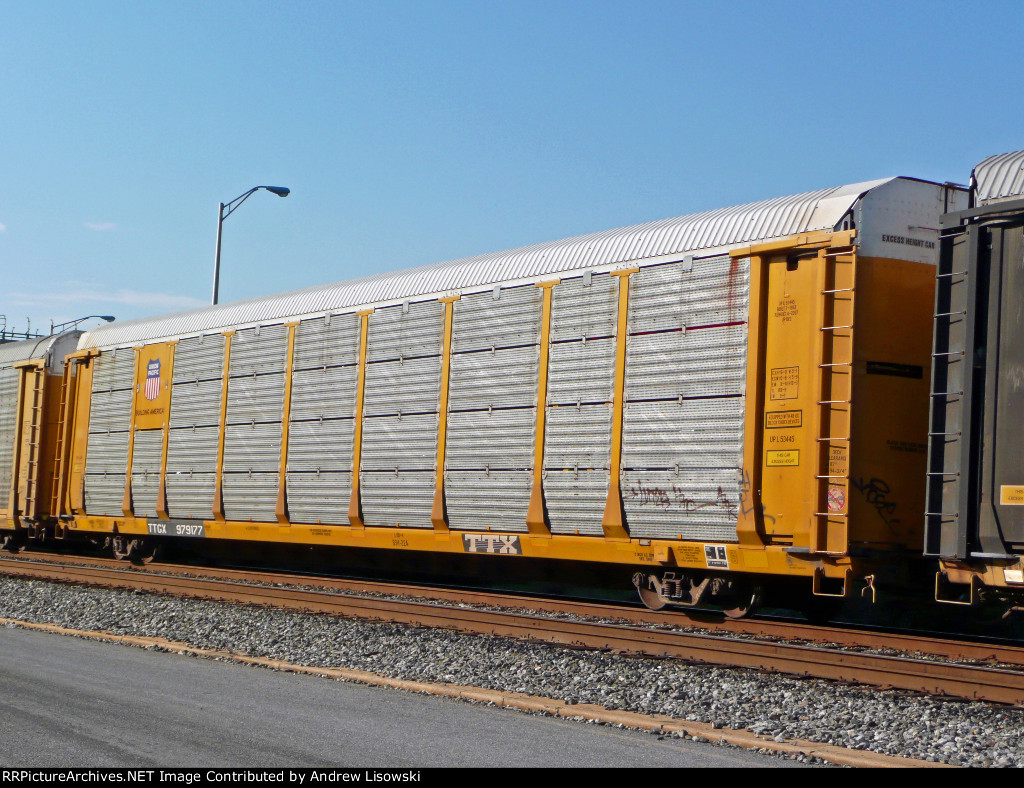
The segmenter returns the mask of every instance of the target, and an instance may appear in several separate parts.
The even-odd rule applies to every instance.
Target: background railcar
[[[636,566],[634,581],[649,604],[717,602],[743,613],[767,578],[803,578],[807,594],[844,596],[858,579],[898,582],[910,556],[921,557],[926,412],[938,217],[967,204],[963,189],[910,179],[894,178],[803,194],[505,252],[164,317],[102,326],[83,336],[73,357],[77,397],[65,420],[74,425],[71,469],[66,478],[69,526],[74,532],[115,535],[115,548],[144,555],[165,536],[547,558]]]
[[[53,532],[60,507],[60,475],[62,462],[70,445],[60,417],[62,409],[73,401],[74,388],[65,377],[65,356],[75,350],[81,332],[72,331],[54,336],[0,344],[0,539],[4,548],[22,545],[26,536]]]
[[[1024,310],[1024,151],[989,157],[974,167],[971,184],[972,206],[968,209],[942,217],[941,255],[937,279],[927,510],[927,551],[941,560],[936,580],[936,597],[942,601],[971,603],[980,599],[1024,600]]]

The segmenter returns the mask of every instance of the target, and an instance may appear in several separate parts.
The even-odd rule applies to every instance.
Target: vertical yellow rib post
[[[169,426],[171,411],[173,404],[173,370],[177,341],[169,342],[167,384],[170,393],[163,427],[161,465],[158,492],[155,510],[160,518],[165,519],[169,518],[166,494],[166,472],[169,437]]]
[[[133,376],[134,385],[132,390],[131,411],[129,425],[129,437],[124,495],[122,503],[123,514],[127,517],[133,516],[133,505],[131,487],[134,441],[136,429],[135,416],[137,405],[137,400],[141,385],[139,378],[139,371],[142,348],[135,348],[133,351],[135,355],[135,372]]]
[[[279,477],[279,489],[275,512],[278,522],[284,524],[289,524],[287,505],[286,477],[292,383],[295,341],[298,322],[286,324],[289,332],[286,366],[286,372],[282,424],[282,432]]]
[[[759,255],[750,255],[750,264],[746,382],[745,439],[743,454],[743,473],[740,504],[737,522],[737,535],[739,544],[754,547],[763,547],[766,543],[761,493],[765,400],[765,362],[768,310],[768,263]]]
[[[611,456],[610,461],[610,485],[602,525],[605,538],[612,540],[629,540],[629,535],[626,527],[620,486],[623,414],[628,306],[629,276],[639,270],[638,267],[612,272],[613,276],[619,277],[619,291],[616,342],[615,388],[613,406]]]
[[[449,533],[444,488],[445,455],[449,388],[449,380],[454,304],[461,296],[456,295],[444,297],[438,300],[444,305],[445,311],[443,334],[441,382],[439,405],[439,424],[438,428],[435,495],[431,513],[431,521],[436,533]]]
[[[225,332],[225,346],[224,367],[222,375],[222,393],[219,429],[214,501],[213,502],[212,513],[215,520],[224,521],[223,490],[222,483],[226,426],[226,417],[228,397],[231,345],[234,331]]]
[[[360,335],[359,368],[357,380],[357,395],[354,428],[352,488],[348,516],[352,529],[364,529],[365,525],[362,519],[359,478],[360,471],[361,448],[364,402],[364,393],[368,343],[368,332],[369,316],[375,311],[371,309],[355,313],[361,318]]]
[[[84,472],[87,459],[88,435],[90,420],[92,384],[93,379],[95,351],[85,351],[80,355],[75,357],[79,362],[79,373],[77,377],[78,392],[75,398],[75,422],[73,435],[72,464],[69,482],[69,504],[72,513],[78,515],[85,514],[84,485]]]
[[[8,524],[12,527],[18,527],[17,510],[18,503],[17,499],[18,477],[20,465],[20,450],[23,440],[24,419],[23,414],[27,372],[23,369],[19,369],[18,382],[18,392],[16,402],[16,410],[17,418],[15,429],[10,484],[7,501],[7,512]]]
[[[540,342],[539,377],[537,407],[533,483],[526,521],[530,535],[551,536],[551,531],[547,518],[543,490],[543,468],[546,410],[546,402],[553,288],[560,280],[536,284],[543,291],[541,337]]]
[[[74,406],[76,393],[74,386],[76,382],[77,362],[69,358],[65,362],[62,388],[64,396],[63,408],[60,414],[60,424],[61,434],[60,439],[61,451],[60,456],[56,458],[57,466],[57,478],[55,504],[51,513],[58,517],[70,513],[70,503],[68,499],[70,462],[74,429]]]

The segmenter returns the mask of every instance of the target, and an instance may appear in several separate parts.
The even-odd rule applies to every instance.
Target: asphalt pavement
[[[367,768],[452,767],[772,767],[801,765],[754,752],[603,726],[537,716],[449,699],[320,678],[9,627],[0,627],[0,765],[22,767],[362,767]]]

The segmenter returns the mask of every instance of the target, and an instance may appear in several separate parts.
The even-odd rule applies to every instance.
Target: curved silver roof
[[[268,296],[163,316],[101,325],[83,335],[78,348],[122,346],[332,311],[343,311],[411,299],[422,299],[457,290],[485,289],[499,283],[535,280],[570,271],[614,266],[626,263],[647,264],[685,255],[717,253],[746,244],[816,230],[832,230],[865,192],[894,179],[889,178],[810,192],[694,214],[505,251],[375,275]]]
[[[1024,150],[987,157],[972,170],[972,187],[975,193],[975,204],[980,206],[992,202],[1024,196]]]
[[[14,342],[0,344],[0,367],[9,367],[16,363],[32,359],[46,358],[51,371],[60,371],[63,367],[64,357],[73,351],[82,335],[81,331],[70,331],[64,333]]]

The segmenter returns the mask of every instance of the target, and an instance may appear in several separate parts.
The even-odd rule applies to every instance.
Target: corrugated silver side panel
[[[372,363],[367,364],[364,393],[364,413],[368,416],[387,414],[437,412],[439,404],[441,361],[440,355],[408,360]]]
[[[611,431],[613,407],[610,403],[580,407],[570,406],[547,408],[544,444],[544,465],[546,469],[569,470],[595,468],[608,469],[610,465]]]
[[[324,318],[301,321],[296,330],[293,364],[293,370],[299,370],[337,366],[358,363],[360,318],[352,313],[343,315],[332,315],[328,326]]]
[[[976,204],[983,205],[1003,199],[1018,198],[1024,195],[1024,151],[1017,151],[988,157],[974,167],[972,177],[976,195]]]
[[[217,379],[175,383],[172,388],[172,394],[170,410],[170,428],[190,426],[212,426],[219,425],[220,419],[223,379]]]
[[[588,285],[585,277],[564,280],[552,289],[551,342],[601,337],[615,337],[617,329],[618,293],[617,277],[605,274],[591,276]]]
[[[628,337],[626,355],[625,397],[629,400],[740,395],[745,390],[747,325],[722,327]]]
[[[713,325],[746,320],[747,314],[749,279],[749,260],[732,260],[728,254],[692,261],[692,270],[687,271],[684,263],[678,262],[642,268],[630,277],[629,312],[629,333],[672,330],[687,326]]]
[[[442,350],[444,305],[437,301],[422,302],[388,307],[376,310],[369,318],[367,359],[369,363],[417,356],[439,355]]]
[[[552,344],[549,349],[548,383],[547,400],[549,404],[570,404],[592,402],[611,402],[614,394],[616,339],[602,339]]]
[[[173,384],[209,380],[222,380],[225,355],[225,338],[221,333],[203,336],[183,339],[175,346],[173,368]]]
[[[547,471],[543,478],[544,494],[552,533],[603,536],[602,521],[610,484],[610,473],[607,469],[587,471]]]
[[[452,471],[445,474],[445,494],[449,524],[452,529],[465,530],[527,532],[526,518],[532,487],[532,473],[528,471],[492,471],[488,473],[481,471]]]
[[[91,394],[89,432],[126,431],[130,428],[132,393],[131,389],[126,390],[104,391],[95,392]]]
[[[285,377],[283,372],[252,377],[231,378],[228,383],[227,424],[235,424],[258,422],[280,422],[283,416]]]
[[[86,513],[95,516],[106,516],[123,517],[123,502],[125,487],[125,476],[123,472],[115,475],[87,474],[84,478],[85,504]]]
[[[208,427],[196,428],[186,427],[178,429],[170,429],[168,437],[168,449],[167,470],[168,476],[172,473],[215,473],[217,460],[219,441],[219,427]]]
[[[453,411],[487,408],[534,406],[537,401],[539,366],[539,346],[534,345],[519,348],[452,355],[449,382],[449,409]]]
[[[280,468],[282,424],[272,424],[242,425],[227,425],[225,432],[224,461],[224,472],[272,472]]]
[[[452,353],[462,353],[478,350],[534,344],[539,342],[542,311],[542,293],[540,288],[528,285],[501,289],[497,301],[492,291],[466,296],[454,302],[454,312],[452,342]]]
[[[362,471],[360,475],[360,490],[364,524],[371,526],[413,528],[432,528],[430,517],[436,485],[434,472],[428,471],[390,471]]]
[[[213,502],[216,486],[216,476],[212,473],[173,473],[169,467],[165,482],[169,516],[177,518],[213,519]]]
[[[279,473],[224,473],[222,477],[222,487],[225,516],[226,520],[251,520],[259,522],[277,522],[276,507],[279,485]]]
[[[93,368],[93,373],[92,392],[107,391],[121,389],[132,389],[134,385],[135,365],[135,352],[130,348],[122,348],[117,351],[105,351],[92,360]]]
[[[132,493],[133,511],[136,516],[146,516],[155,517],[163,450],[163,430],[136,430],[132,455]]]
[[[450,413],[447,429],[446,467],[457,470],[507,468],[532,469],[535,447],[534,438],[536,422],[536,408]]]
[[[348,514],[352,484],[350,471],[345,472],[305,473],[288,473],[286,477],[287,504],[290,521],[298,523],[319,523],[335,525],[349,525]]]
[[[736,468],[741,467],[744,429],[744,397],[718,399],[631,403],[624,405],[623,427],[622,468]]]
[[[282,325],[263,326],[258,329],[252,328],[238,331],[232,338],[229,375],[232,377],[275,372],[284,372],[286,367],[288,328]]]
[[[370,470],[433,470],[436,465],[438,426],[438,414],[431,413],[412,416],[391,416],[369,417],[364,419],[361,451],[360,468]]]
[[[287,462],[288,471],[322,471],[351,472],[353,447],[354,419],[346,419],[300,422],[291,422],[289,428],[289,440]]]
[[[11,488],[15,437],[17,421],[17,398],[20,372],[13,368],[0,369],[0,506],[6,509],[7,505],[6,500]]]
[[[694,261],[691,272],[679,263],[642,269],[631,278],[629,331],[627,346],[621,490],[630,534],[636,537],[736,542],[736,522],[739,500],[745,388],[749,262],[722,256]],[[636,400],[673,399],[677,402],[641,403]]]
[[[630,535],[634,537],[733,542],[737,541],[736,528],[740,491],[739,469],[711,469],[706,470],[654,471],[623,470],[621,478],[621,491]]]
[[[96,473],[103,474],[115,473],[120,476],[123,482],[127,469],[129,435],[127,431],[107,433],[103,432],[89,434],[88,440],[85,473],[90,474]]]
[[[292,420],[328,418],[353,418],[355,411],[358,366],[343,366],[342,367],[320,368],[294,372],[292,382],[290,416]]]

